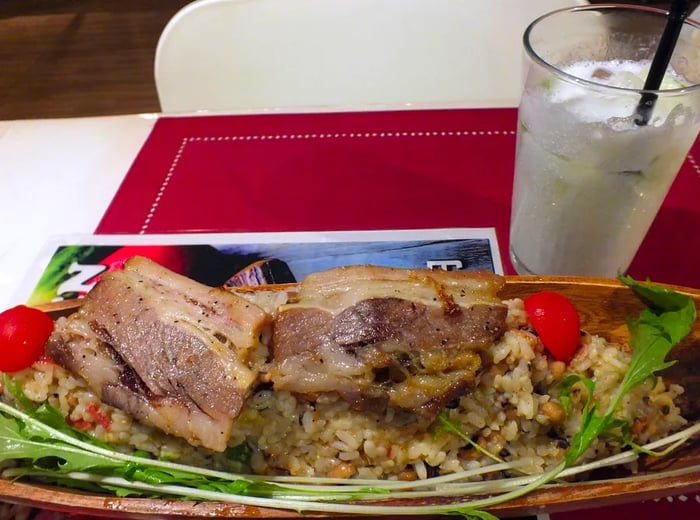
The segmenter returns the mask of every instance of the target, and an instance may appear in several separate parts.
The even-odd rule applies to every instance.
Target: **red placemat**
[[[308,114],[278,114],[235,116],[165,117],[158,121],[96,230],[100,233],[147,233],[393,229],[448,227],[496,227],[506,271],[513,273],[507,253],[511,189],[515,147],[516,109],[458,109]],[[700,288],[700,271],[695,267],[700,250],[700,169],[690,154],[630,270],[633,276]]]

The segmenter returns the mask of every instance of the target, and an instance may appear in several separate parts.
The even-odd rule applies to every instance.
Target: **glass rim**
[[[666,16],[668,11],[652,7],[628,4],[592,4],[587,5],[561,8],[544,14],[532,21],[527,27],[523,35],[523,44],[526,51],[532,60],[565,80],[584,86],[607,90],[620,93],[631,94],[650,94],[667,96],[672,95],[678,95],[698,90],[700,89],[700,81],[691,85],[678,88],[668,89],[649,90],[615,86],[580,77],[566,72],[546,60],[537,53],[530,42],[530,35],[537,25],[544,20],[559,14],[583,11],[630,11],[651,13]],[[700,23],[690,18],[685,18],[683,26],[688,25],[700,31]]]

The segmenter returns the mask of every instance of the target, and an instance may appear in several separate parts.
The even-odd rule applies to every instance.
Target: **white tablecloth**
[[[155,122],[156,115],[129,115],[109,117],[45,120],[0,121],[0,245],[0,309],[20,302],[17,293],[29,268],[38,258],[49,238],[59,235],[92,233]]]

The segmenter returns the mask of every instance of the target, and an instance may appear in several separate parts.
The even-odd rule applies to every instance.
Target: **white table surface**
[[[0,309],[20,302],[17,293],[31,265],[37,260],[43,248],[51,237],[66,234],[89,234],[93,232],[156,120],[156,115],[136,115],[67,119],[0,121],[0,245]]]

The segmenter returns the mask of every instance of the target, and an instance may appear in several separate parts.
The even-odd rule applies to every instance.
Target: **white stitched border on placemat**
[[[485,136],[508,136],[517,134],[515,130],[473,130],[457,131],[402,131],[392,132],[388,131],[372,132],[339,132],[317,133],[295,133],[250,135],[184,137],[174,158],[139,231],[141,235],[145,234],[156,212],[180,159],[183,154],[188,143],[197,142],[253,141],[258,140],[297,140],[320,139],[358,138],[362,139],[375,138],[416,137]]]
[[[696,173],[700,176],[700,167],[691,153],[687,157],[688,160],[691,165]]]

